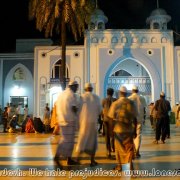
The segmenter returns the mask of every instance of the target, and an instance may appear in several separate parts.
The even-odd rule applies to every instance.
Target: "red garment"
[[[32,119],[29,118],[26,124],[25,131],[27,133],[34,133],[35,132],[34,125]]]

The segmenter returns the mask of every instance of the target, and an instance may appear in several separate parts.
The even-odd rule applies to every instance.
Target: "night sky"
[[[0,35],[1,44],[0,42],[0,53],[13,52],[15,51],[15,40],[19,38],[44,38],[44,34],[35,29],[35,22],[29,21],[28,16],[28,4],[29,0],[13,0],[11,1],[2,1],[0,8],[0,18],[1,22]],[[146,18],[150,15],[153,10],[157,8],[157,0],[98,0],[98,4],[100,9],[104,11],[105,14],[108,18],[108,22],[106,25],[106,29],[146,29],[147,27],[146,22]],[[159,7],[165,9],[168,15],[170,15],[172,19],[168,24],[168,28],[180,33],[180,0],[159,0]]]

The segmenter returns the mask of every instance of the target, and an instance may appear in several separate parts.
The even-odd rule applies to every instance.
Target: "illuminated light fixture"
[[[24,91],[24,87],[23,89],[20,85],[15,85],[12,89],[12,94],[14,95],[18,95],[19,96],[23,95],[25,90]]]
[[[50,88],[50,93],[53,94],[59,92],[59,93],[62,92],[62,87],[60,86],[54,86]]]

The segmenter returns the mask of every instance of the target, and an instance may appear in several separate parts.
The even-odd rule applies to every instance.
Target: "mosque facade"
[[[132,85],[138,85],[141,94],[146,98],[147,104],[159,98],[160,91],[164,91],[168,100],[174,105],[179,100],[180,92],[179,82],[180,72],[180,47],[174,47],[173,32],[174,31],[167,29],[167,23],[172,19],[164,10],[159,8],[154,10],[147,19],[147,24],[149,24],[149,29],[106,29],[105,25],[108,19],[101,10],[97,8],[93,14],[89,25],[84,37],[84,45],[78,46],[67,46],[66,55],[66,80],[76,80],[80,84],[78,93],[83,93],[83,87],[86,82],[91,82],[94,88],[94,92],[102,98],[106,95],[106,90],[109,86],[115,89],[115,96],[118,96],[118,91],[121,85],[125,85],[130,92]],[[28,53],[22,53],[27,56],[22,58],[22,62],[17,60],[17,64],[4,65],[5,61],[2,56],[0,67],[2,71],[5,67],[6,72],[0,80],[2,85],[1,94],[1,104],[5,106],[6,102],[10,102],[12,95],[8,90],[13,83],[20,84],[17,88],[24,84],[28,89],[29,94],[22,94],[29,99],[30,95],[34,99],[28,102],[32,112],[36,116],[42,116],[46,102],[52,107],[60,91],[62,90],[59,81],[60,77],[61,55],[61,47],[46,45],[36,45],[33,53],[27,57]]]

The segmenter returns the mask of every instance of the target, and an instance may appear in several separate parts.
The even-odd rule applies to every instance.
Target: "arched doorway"
[[[19,113],[23,114],[23,109],[25,105],[28,105],[29,112],[27,113],[32,114],[33,114],[33,95],[34,97],[33,91],[34,87],[33,86],[33,78],[31,73],[27,67],[22,64],[18,63],[20,64],[15,65],[8,73],[5,80],[4,93],[4,105],[5,107],[7,103],[9,103],[13,106],[17,107],[19,104],[21,107],[21,112]]]
[[[121,57],[123,58],[119,58],[112,64],[111,64],[105,76],[104,83],[104,96],[106,96],[106,90],[109,86],[113,88],[118,92],[121,85],[125,85],[129,91],[131,90],[132,86],[133,85],[137,85],[139,88],[141,94],[144,95],[148,103],[155,100],[158,96],[159,98],[159,94],[155,93],[155,89],[157,93],[161,91],[161,83],[160,78],[158,72],[151,62],[146,58],[141,58],[137,59],[130,57]],[[156,87],[156,89],[153,88]],[[118,94],[115,95],[118,96]]]

